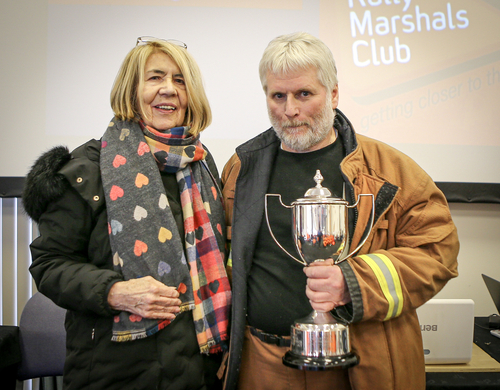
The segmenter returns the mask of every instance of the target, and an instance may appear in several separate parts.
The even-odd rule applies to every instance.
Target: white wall
[[[48,2],[44,0],[1,0],[0,5],[0,31],[2,38],[0,42],[0,109],[2,124],[0,148],[0,176],[24,176],[35,158],[42,152],[57,144],[67,145],[71,149],[86,141],[89,136],[73,136],[69,125],[66,134],[50,135],[47,131],[47,71]],[[495,309],[480,276],[482,272],[500,280],[500,205],[481,205],[451,204],[451,210],[459,231],[461,242],[459,277],[449,283],[438,296],[442,298],[472,298],[476,303],[476,315],[485,316],[494,313]],[[258,130],[264,130],[267,125],[264,99],[263,94],[255,104],[242,104],[237,113],[232,113],[233,119],[231,126],[250,126]],[[242,139],[208,138],[203,139],[213,153],[218,164],[221,168]],[[231,83],[246,85],[247,79],[256,84],[252,91],[259,90],[256,66],[260,58],[253,58],[254,73],[241,75],[239,79],[233,79]],[[255,28],[267,31],[268,41],[278,34],[295,31],[291,25],[289,31],[275,31],[271,21],[255,21]],[[208,96],[216,94],[219,101],[239,99],[238,95],[213,88]],[[65,97],[67,104],[60,105],[61,112],[71,106],[81,92],[76,88]],[[230,66],[231,45],[228,45],[228,59],[220,58],[218,67]],[[318,8],[319,0],[304,0],[304,6],[314,9]],[[80,110],[82,118],[91,117],[94,113],[83,105]],[[265,47],[260,40],[258,47],[252,49],[257,57]],[[224,116],[223,110],[216,109],[213,116]],[[102,132],[98,128],[94,137],[99,138]],[[83,42],[72,42],[77,48]],[[241,88],[240,94],[246,94],[245,88]],[[226,127],[228,134],[232,131],[232,127]],[[189,27],[189,19],[186,15],[186,22]],[[82,77],[75,73],[74,78]],[[61,37],[62,44],[67,45]]]
[[[441,298],[469,298],[475,301],[475,316],[487,316],[494,313],[498,313],[482,279],[481,274],[486,274],[500,281],[500,204],[463,204],[455,203],[450,205],[452,216],[458,230],[460,242],[459,265],[459,277],[450,281],[436,297]]]

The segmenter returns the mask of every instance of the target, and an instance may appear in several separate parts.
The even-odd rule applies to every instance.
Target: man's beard
[[[335,115],[332,105],[332,100],[329,95],[322,110],[316,115],[312,119],[314,123],[313,125],[306,121],[298,121],[290,120],[282,121],[276,117],[268,110],[270,121],[278,137],[284,145],[293,150],[299,152],[307,151],[325,139],[332,129]]]

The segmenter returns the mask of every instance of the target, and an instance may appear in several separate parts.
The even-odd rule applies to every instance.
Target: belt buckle
[[[268,343],[274,344],[280,346],[280,343],[282,339],[281,337],[275,335],[262,332],[261,334],[262,334]]]
[[[280,347],[289,347],[290,345],[290,340],[280,336],[263,332],[253,327],[250,327],[251,333],[262,341],[268,344],[276,345]]]

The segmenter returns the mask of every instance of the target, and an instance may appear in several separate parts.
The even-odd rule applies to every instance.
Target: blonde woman
[[[222,387],[216,375],[226,343],[231,294],[225,267],[225,227],[218,183],[219,177],[213,159],[200,140],[200,133],[211,123],[211,110],[203,88],[200,70],[182,42],[145,37],[139,39],[122,64],[111,92],[111,105],[115,115],[100,141],[92,140],[70,153],[65,147],[56,147],[39,158],[28,175],[23,200],[26,211],[39,225],[40,236],[31,243],[33,263],[30,269],[39,290],[66,310],[67,352],[64,376],[64,389],[214,389]]]

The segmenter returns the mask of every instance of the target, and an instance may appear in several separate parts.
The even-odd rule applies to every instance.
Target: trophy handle
[[[281,195],[279,194],[265,194],[265,212],[266,220],[270,234],[273,239],[278,246],[290,257],[304,266],[307,266],[307,264],[304,260],[300,260],[295,257],[288,252],[278,241],[275,237],[272,230],[269,219],[268,212],[268,198],[269,196],[273,196],[278,197],[280,202],[282,206],[289,209],[293,208],[293,206],[289,206],[285,205],[282,201]]]
[[[367,240],[373,227],[374,223],[375,206],[374,203],[374,195],[372,194],[359,194],[358,197],[357,202],[351,206],[345,206],[348,208],[353,208],[357,206],[359,204],[361,195],[362,196],[371,196],[372,200],[371,217],[370,227],[366,235],[357,247],[349,254],[343,259],[338,262],[337,264],[347,259],[359,250],[364,244]]]

